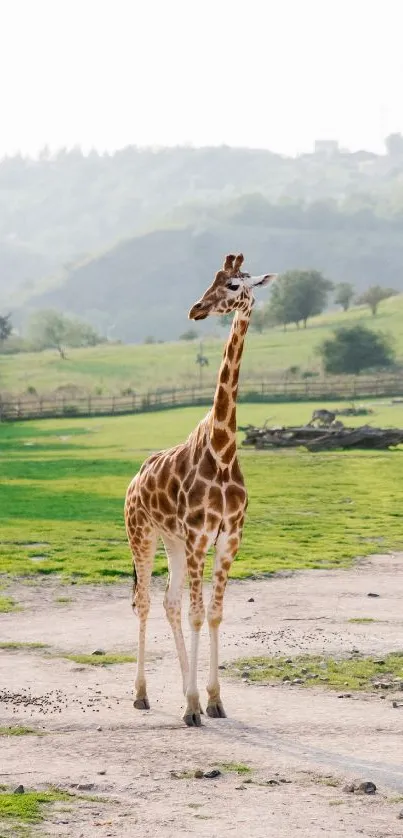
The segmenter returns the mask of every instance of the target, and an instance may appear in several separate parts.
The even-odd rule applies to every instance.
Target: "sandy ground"
[[[179,671],[169,628],[162,607],[162,583],[154,582],[149,632],[148,694],[153,708],[140,712],[132,709],[133,664],[105,667],[81,666],[55,655],[68,652],[135,651],[137,626],[129,605],[129,586],[61,588],[45,580],[42,586],[20,585],[10,591],[24,610],[0,616],[0,641],[44,642],[51,645],[47,651],[0,651],[0,725],[29,724],[44,735],[1,738],[0,783],[39,789],[52,785],[83,795],[101,797],[104,802],[81,800],[55,806],[35,833],[44,836],[120,836],[229,836],[247,833],[254,838],[296,836],[370,836],[374,838],[403,835],[403,820],[397,818],[403,807],[403,707],[393,708],[390,693],[339,698],[337,693],[288,685],[258,686],[230,680],[222,671],[222,693],[228,720],[205,720],[202,729],[186,729],[181,720],[184,707]],[[373,557],[348,571],[310,572],[260,581],[232,582],[228,587],[221,645],[221,660],[255,654],[315,652],[333,654],[359,652],[380,654],[403,648],[403,555]],[[205,770],[230,761],[250,765],[252,783],[230,771],[215,779],[181,778],[171,772]],[[374,781],[379,791],[373,796],[345,793],[342,786],[354,779]],[[204,702],[209,640],[203,630],[199,682]],[[348,623],[354,617],[370,617],[377,621],[366,625]],[[56,603],[59,596],[72,596],[70,604]]]

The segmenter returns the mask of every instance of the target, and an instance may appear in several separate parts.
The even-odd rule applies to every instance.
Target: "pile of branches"
[[[403,444],[403,429],[389,429],[377,428],[366,425],[356,428],[346,427],[339,421],[332,427],[314,427],[310,425],[295,427],[277,427],[269,428],[265,426],[261,428],[250,425],[238,428],[246,434],[242,444],[257,449],[275,449],[279,448],[304,447],[312,452],[336,449],[348,449],[352,448],[369,449],[389,449]]]

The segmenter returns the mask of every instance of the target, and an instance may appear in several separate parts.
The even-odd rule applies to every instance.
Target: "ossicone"
[[[235,255],[229,254],[225,257],[224,265],[223,266],[223,270],[227,272],[228,271],[232,271],[235,258],[236,258]]]

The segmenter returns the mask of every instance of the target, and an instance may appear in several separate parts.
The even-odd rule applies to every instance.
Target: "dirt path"
[[[109,667],[83,666],[54,655],[95,650],[134,652],[137,624],[130,611],[128,587],[62,588],[46,581],[42,587],[19,585],[11,593],[25,610],[1,616],[0,641],[47,642],[49,650],[0,651],[0,725],[26,724],[45,734],[1,738],[0,783],[41,789],[48,784],[103,798],[106,802],[83,800],[72,806],[56,806],[37,834],[74,838],[96,836],[214,836],[230,836],[247,831],[254,838],[262,836],[370,836],[374,838],[403,835],[403,821],[396,818],[403,807],[403,708],[394,709],[389,694],[339,699],[335,693],[282,685],[271,687],[235,683],[223,675],[223,696],[229,719],[217,721],[206,719],[202,730],[187,729],[180,720],[183,708],[178,666],[162,606],[162,583],[155,582],[149,632],[149,693],[152,711],[139,713],[132,708],[133,663]],[[380,654],[403,648],[403,560],[401,556],[377,557],[361,563],[354,570],[303,573],[288,577],[229,584],[226,601],[226,615],[222,633],[222,660],[254,654],[316,652],[332,654],[352,651]],[[171,772],[203,770],[227,763],[249,764],[253,783],[243,783],[244,778],[231,771],[216,779],[177,778]],[[348,794],[341,789],[346,781],[357,778],[374,781],[380,790],[373,797]],[[200,685],[207,681],[207,631],[203,633]],[[348,623],[354,617],[373,618],[376,622],[365,624]],[[61,605],[56,599],[69,596],[73,601]],[[91,788],[76,791],[79,784]]]

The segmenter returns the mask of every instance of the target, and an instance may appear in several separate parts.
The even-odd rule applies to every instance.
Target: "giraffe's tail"
[[[138,581],[135,563],[133,560],[133,576],[132,597],[132,607],[133,611],[136,611],[136,600],[135,602]]]

